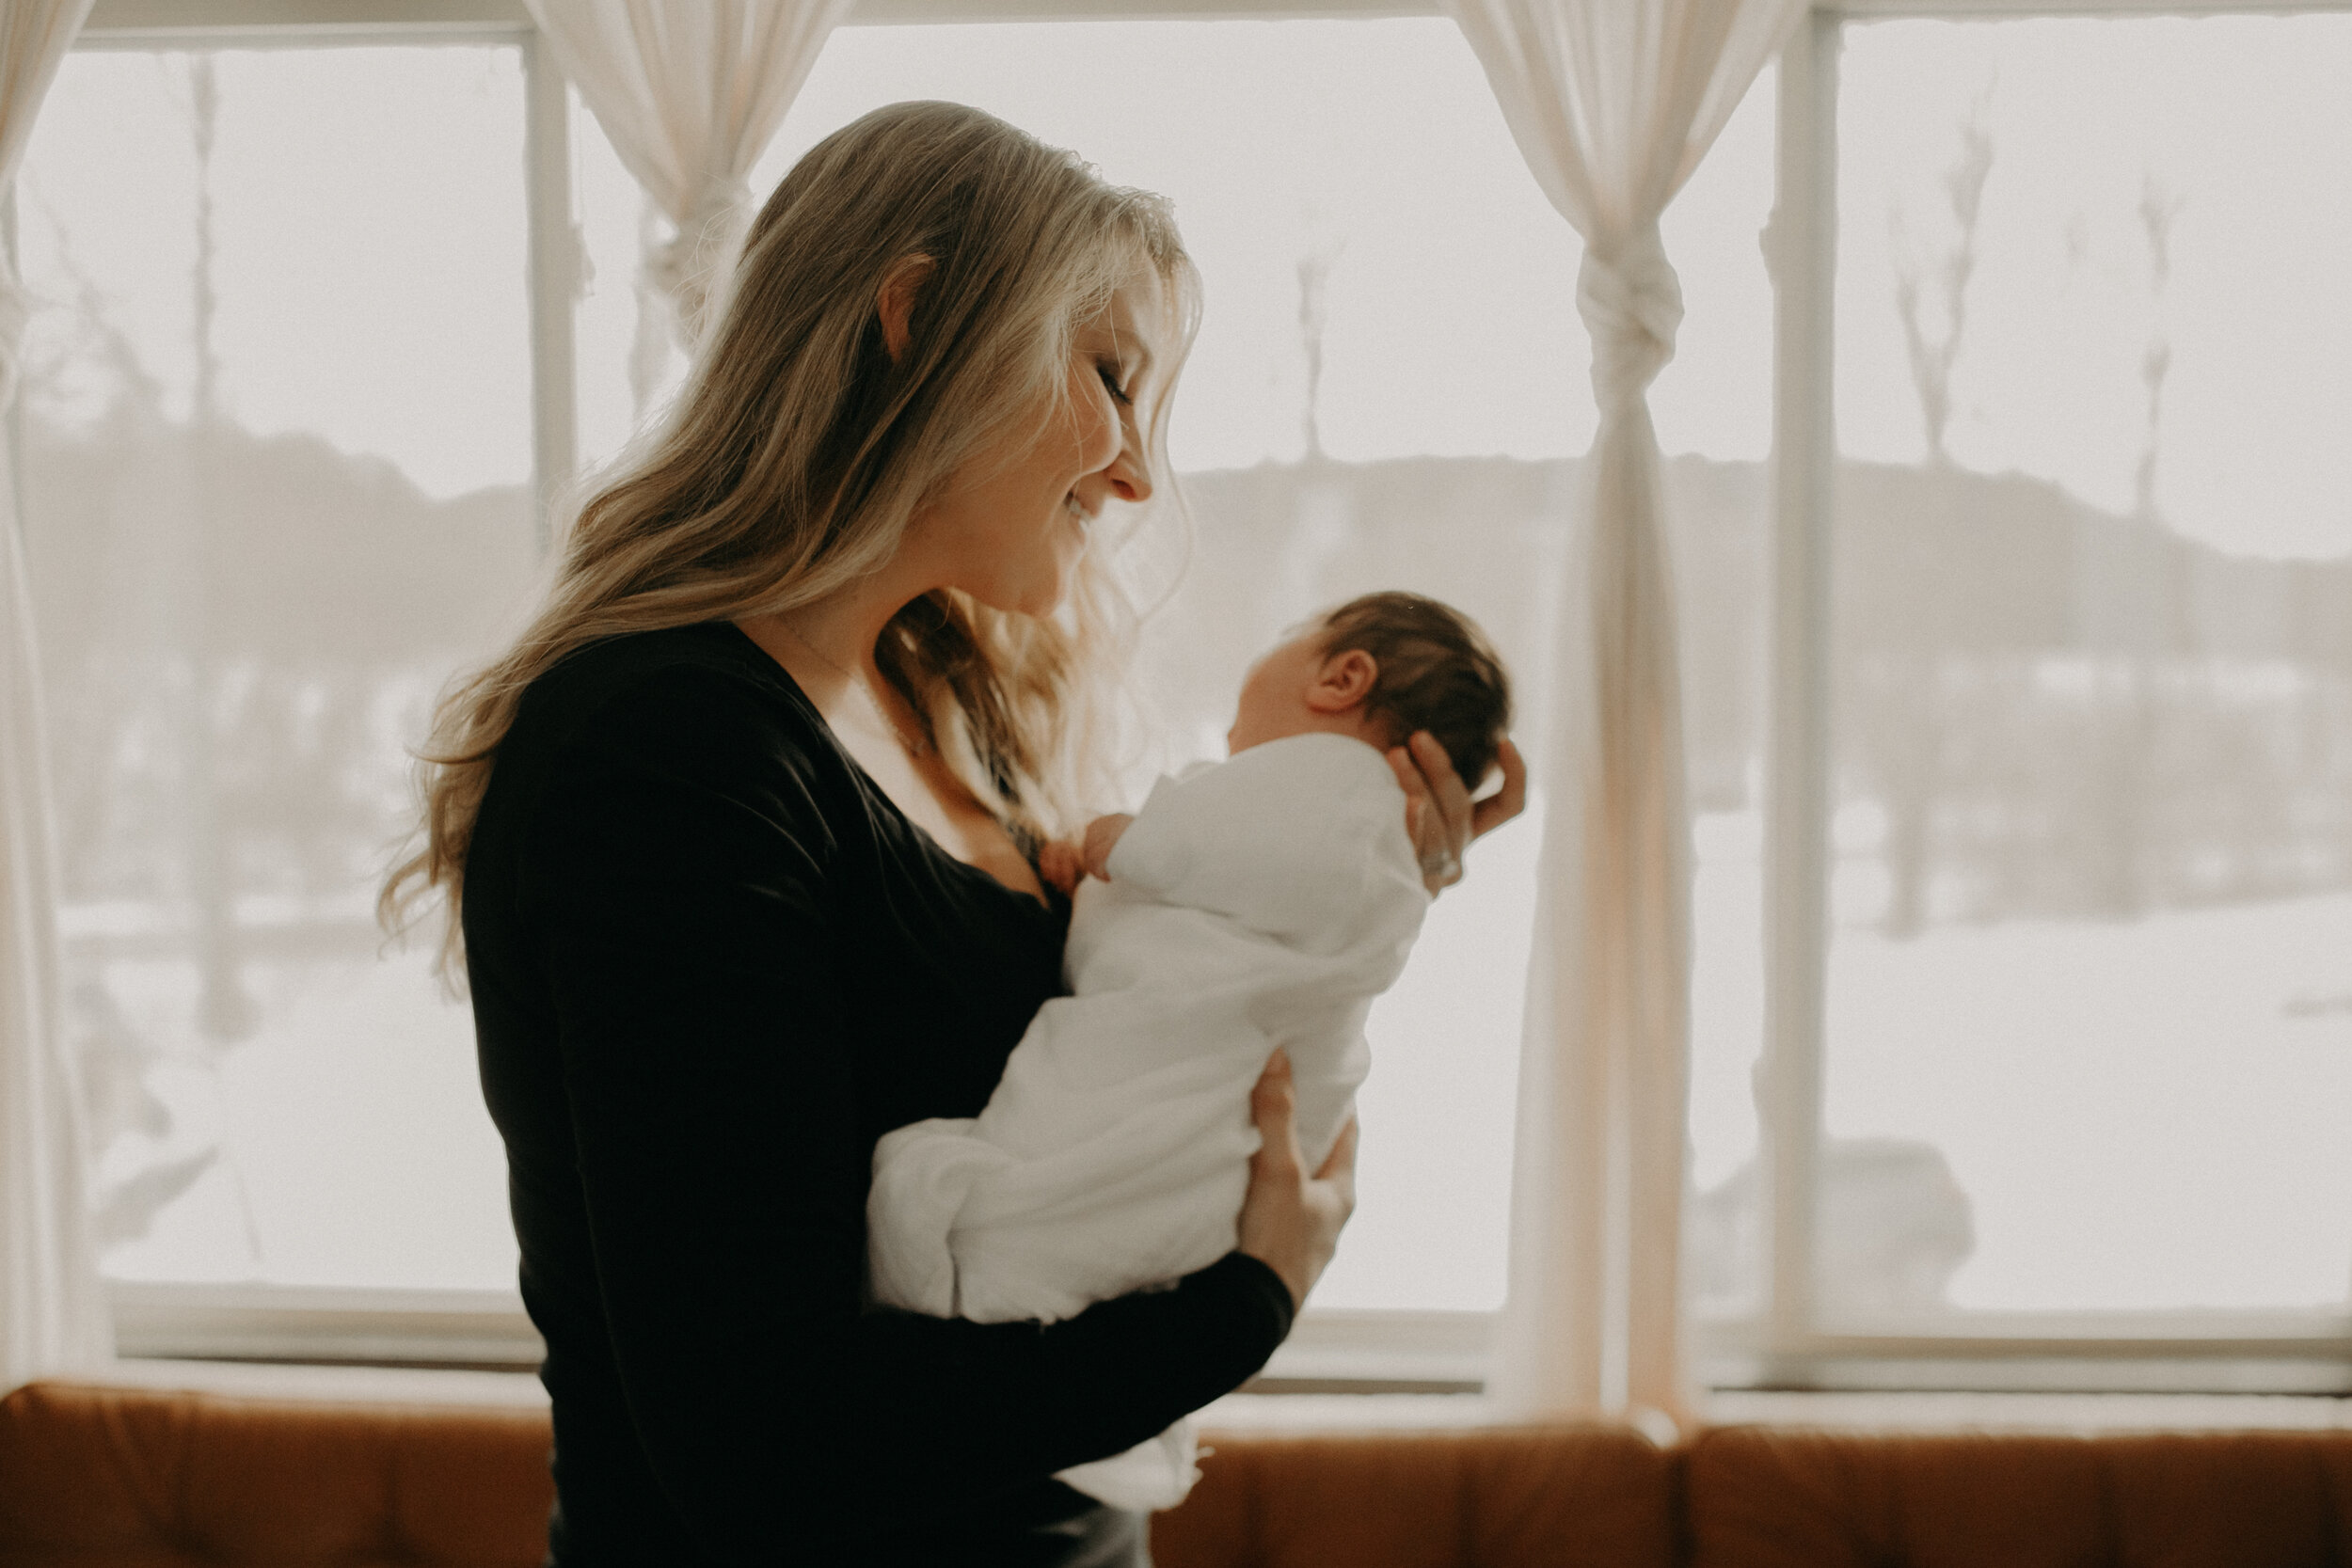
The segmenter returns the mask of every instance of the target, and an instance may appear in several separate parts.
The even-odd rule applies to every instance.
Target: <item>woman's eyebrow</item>
[[[1105,325],[1096,328],[1107,338],[1115,354],[1131,375],[1140,375],[1152,366],[1153,356],[1147,335],[1122,333],[1116,325]]]

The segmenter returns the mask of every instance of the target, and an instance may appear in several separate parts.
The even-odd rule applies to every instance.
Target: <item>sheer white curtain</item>
[[[1585,242],[1577,302],[1593,341],[1592,377],[1598,408],[1588,524],[1565,605],[1560,741],[1538,776],[1548,794],[1541,895],[1519,1091],[1509,1288],[1489,1390],[1527,1415],[1595,1415],[1646,1407],[1679,1417],[1686,1407],[1678,1263],[1686,1159],[1689,935],[1689,854],[1672,579],[1663,549],[1659,454],[1645,390],[1671,357],[1683,306],[1661,240],[1658,220],[1804,9],[1804,0],[1445,0],[1480,60],[1519,149],[1545,193]]]
[[[691,350],[705,329],[712,293],[732,265],[752,215],[747,176],[781,122],[848,0],[526,0],[559,65],[605,132],[621,162],[677,230],[673,240],[650,245],[644,269],[654,293],[671,307],[682,343]]]
[[[13,433],[0,438],[7,461],[0,478],[0,1391],[34,1377],[110,1359],[113,1341],[86,1199],[87,1171],[74,1070],[59,1017],[54,842],[40,680],[16,497]],[[92,0],[11,0],[0,13],[0,192],[10,189],[42,99]],[[0,249],[0,410],[12,405],[26,307],[11,256]]]

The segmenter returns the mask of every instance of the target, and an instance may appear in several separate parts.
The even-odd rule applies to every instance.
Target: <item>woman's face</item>
[[[1173,325],[1168,290],[1148,268],[1117,292],[1106,309],[1078,329],[1068,372],[1067,411],[1042,412],[1016,451],[980,453],[951,474],[940,496],[914,518],[910,540],[935,556],[942,585],[957,588],[998,610],[1044,615],[1060,603],[1094,522],[1109,500],[1143,501],[1152,491],[1145,439],[1157,402],[1165,394]]]

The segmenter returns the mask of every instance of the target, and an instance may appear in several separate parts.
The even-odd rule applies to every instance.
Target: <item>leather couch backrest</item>
[[[536,1568],[544,1557],[550,1497],[548,1418],[540,1412],[266,1402],[127,1388],[34,1384],[0,1399],[0,1563],[12,1568]]]
[[[1382,1433],[1377,1435],[1214,1437],[1201,1480],[1182,1508],[1155,1517],[1152,1543],[1156,1568],[1666,1568],[1676,1560],[1675,1456],[1624,1427],[1594,1426]]]
[[[2352,1432],[2068,1435],[1832,1433],[1786,1428],[1718,1428],[1670,1452],[1622,1428],[1601,1426],[1321,1435],[1216,1434],[1193,1497],[1153,1523],[1158,1568],[2352,1568]],[[0,1568],[535,1568],[544,1551],[548,1436],[544,1412],[249,1400],[134,1388],[43,1384],[0,1399]]]
[[[544,1412],[275,1402],[117,1387],[40,1384],[0,1399],[0,1568],[536,1568],[550,1498]],[[1158,1568],[1665,1568],[1674,1560],[1673,1456],[1620,1427],[1573,1427],[1324,1437],[1213,1436],[1202,1481],[1184,1507],[1153,1521]]]
[[[1783,1428],[1720,1428],[1702,1433],[1685,1451],[1692,1568],[2344,1568],[2352,1556],[2352,1431],[2066,1435],[1832,1433]]]

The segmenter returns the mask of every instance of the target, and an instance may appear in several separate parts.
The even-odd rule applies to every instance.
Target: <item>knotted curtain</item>
[[[655,292],[670,303],[683,346],[691,352],[709,324],[711,301],[733,265],[753,214],[747,176],[779,126],[848,0],[526,0],[559,66],[602,127],[622,164],[675,228],[674,238],[652,244],[642,264]]]
[[[1530,1416],[1590,1416],[1646,1408],[1679,1418],[1687,1409],[1678,1259],[1686,1164],[1690,860],[1672,578],[1664,551],[1660,456],[1645,391],[1672,356],[1683,302],[1660,236],[1659,219],[1803,12],[1804,0],[1445,0],[1485,70],[1515,140],[1542,190],[1585,242],[1576,300],[1593,342],[1592,380],[1598,410],[1585,524],[1563,601],[1558,739],[1539,776],[1548,791],[1538,912],[1518,1102],[1509,1288],[1487,1389],[1504,1406]]]

